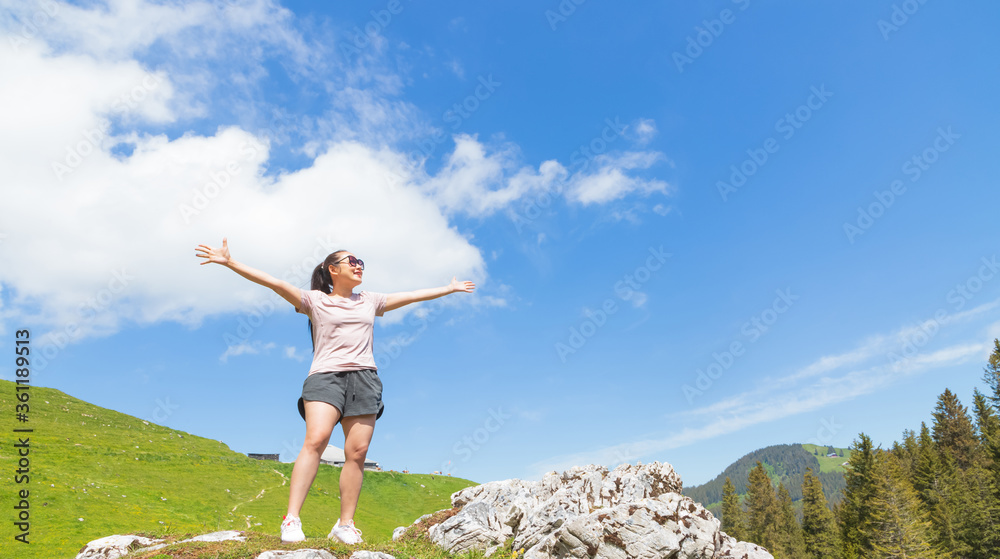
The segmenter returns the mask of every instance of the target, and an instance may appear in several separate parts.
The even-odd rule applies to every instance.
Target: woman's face
[[[330,265],[331,278],[335,284],[338,281],[350,283],[354,285],[359,285],[362,281],[364,262],[358,259],[351,253],[345,252],[338,257],[336,263]]]

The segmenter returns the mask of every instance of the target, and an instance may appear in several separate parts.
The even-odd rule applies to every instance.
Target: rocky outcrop
[[[602,466],[575,467],[560,474],[551,472],[537,482],[514,480],[493,482],[459,491],[452,496],[454,515],[428,529],[430,540],[452,553],[481,548],[490,555],[512,538],[514,550],[524,549],[524,559],[573,558],[774,559],[767,551],[756,545],[737,541],[720,531],[719,521],[701,505],[680,494],[682,487],[681,479],[669,464],[656,462],[646,465],[622,465],[610,472]],[[424,517],[410,528],[428,520]]]

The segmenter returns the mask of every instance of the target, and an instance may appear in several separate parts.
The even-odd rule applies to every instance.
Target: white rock
[[[286,551],[278,550],[266,551],[259,555],[256,559],[337,559],[336,556],[325,550],[309,549],[299,549]]]
[[[719,521],[701,505],[680,494],[682,487],[680,478],[669,464],[655,462],[645,465],[623,465],[610,472],[602,466],[591,465],[573,468],[560,474],[550,472],[539,482],[516,480],[493,482],[461,490],[452,496],[453,506],[462,508],[456,515],[429,528],[429,539],[454,554],[477,548],[491,554],[509,538],[513,538],[513,550],[525,548],[524,559],[547,559],[553,557],[593,558],[645,558],[671,557],[675,559],[774,559],[767,551],[753,544],[738,542],[720,531]]]
[[[242,532],[236,531],[220,531],[194,537],[177,543],[196,542],[204,542],[235,541],[245,541],[246,537],[242,536]]]
[[[754,559],[771,557],[767,550],[755,544],[747,542],[741,542],[721,531],[721,543],[715,559]]]
[[[408,527],[403,526],[395,528],[392,535],[392,541],[398,541],[401,536],[406,532],[407,528]]]
[[[131,551],[160,542],[161,540],[156,540],[133,535],[113,535],[89,542],[80,552],[75,559],[118,559],[126,555]]]
[[[355,551],[350,557],[349,559],[396,559],[392,555],[380,552],[366,551]]]

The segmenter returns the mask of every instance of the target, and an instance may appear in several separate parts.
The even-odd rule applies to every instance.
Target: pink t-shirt
[[[317,290],[302,290],[301,306],[297,311],[308,316],[313,324],[314,356],[309,373],[349,371],[363,369],[377,369],[373,355],[373,328],[375,316],[382,316],[387,300],[386,294],[364,291],[352,294],[350,298],[329,295]]]

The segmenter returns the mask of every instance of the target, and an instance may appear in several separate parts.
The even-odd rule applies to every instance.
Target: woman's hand
[[[227,265],[230,260],[230,254],[226,238],[224,237],[221,248],[216,248],[205,245],[199,245],[196,249],[197,252],[196,256],[207,259],[200,264],[217,263],[223,265]]]
[[[458,281],[454,276],[449,286],[450,292],[464,292],[471,293],[475,288],[475,284],[470,281]]]

